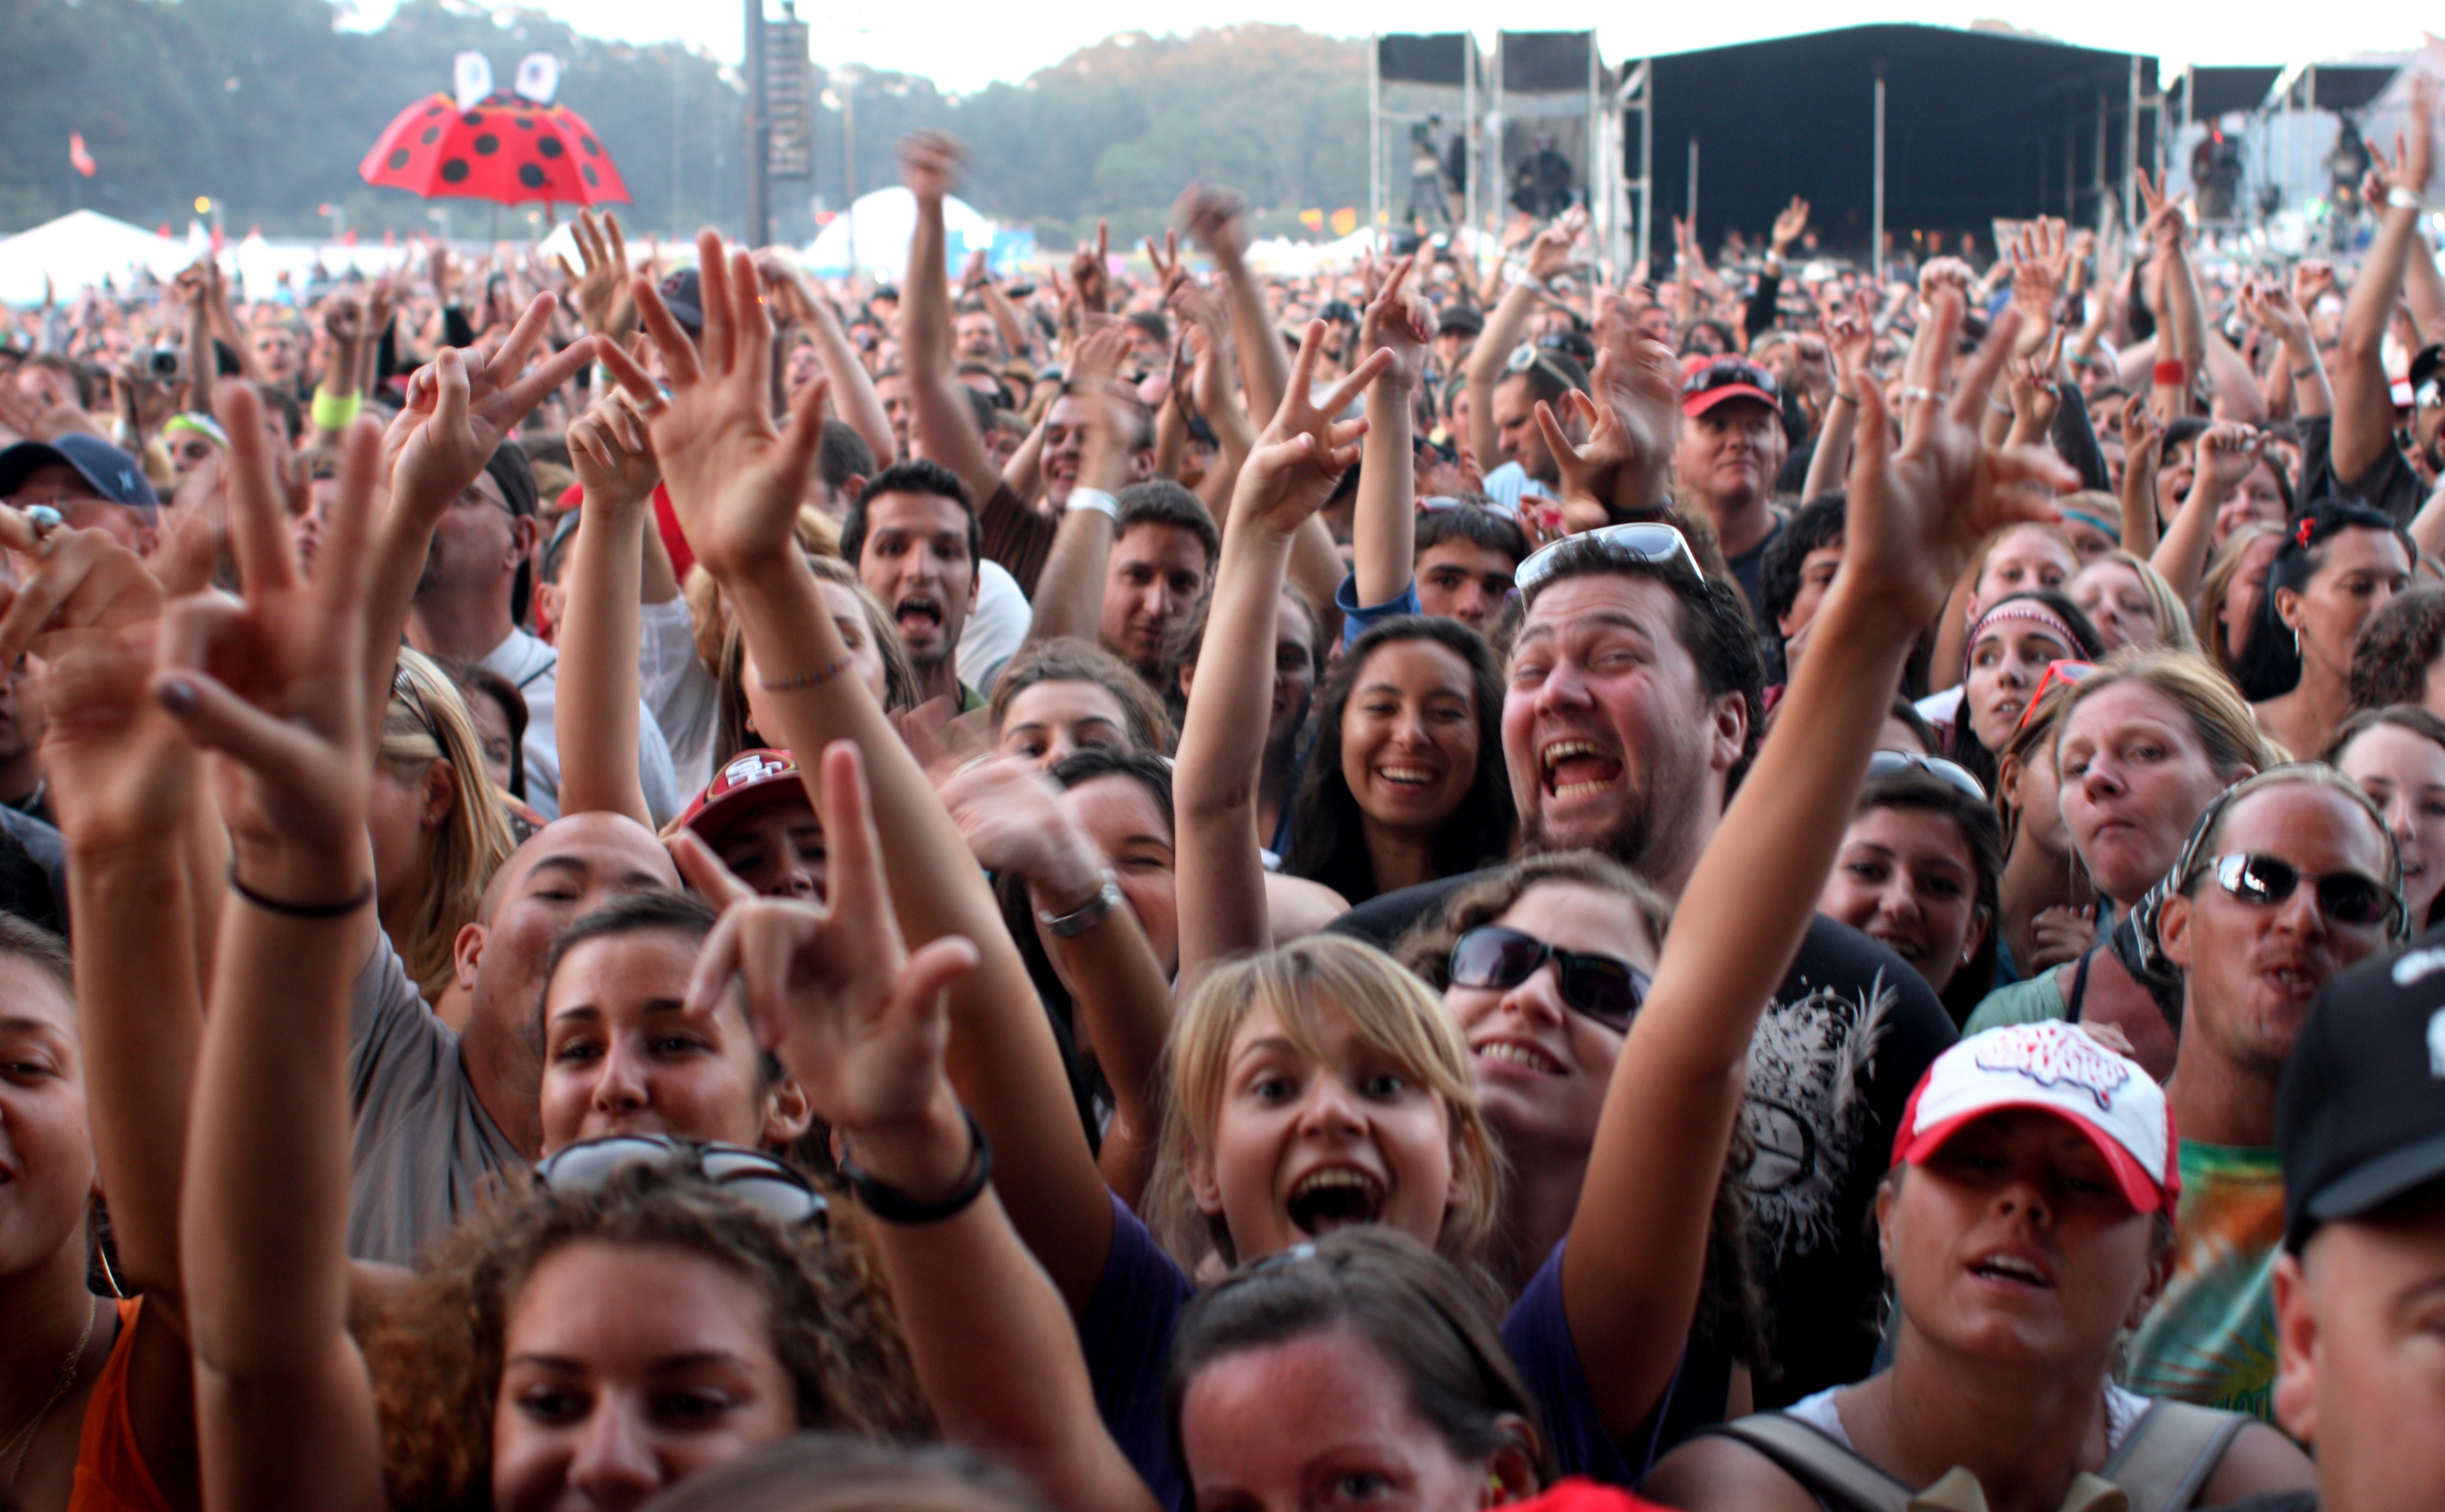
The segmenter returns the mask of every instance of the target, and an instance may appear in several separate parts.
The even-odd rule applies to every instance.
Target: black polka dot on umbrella
[[[600,150],[595,140],[589,136],[581,135],[579,140],[581,147],[586,154],[590,157],[599,155]]]
[[[589,187],[599,187],[600,181],[599,176],[593,166],[589,165],[582,165],[582,171],[585,180]]]
[[[545,186],[546,178],[545,171],[537,164],[530,162],[518,165],[518,177],[523,185],[531,189],[539,189]]]
[[[537,140],[537,150],[546,159],[558,159],[565,153],[564,143],[557,137],[546,136]]]
[[[535,130],[535,123],[532,116],[520,115],[513,118],[514,124],[521,129],[531,131]]]
[[[490,156],[497,151],[499,146],[499,140],[495,134],[489,132],[478,135],[474,140],[473,145],[475,151],[480,155]]]
[[[389,171],[398,172],[406,166],[410,157],[408,150],[404,148],[397,148],[388,155],[386,165]]]
[[[472,110],[465,113],[462,117],[462,122],[466,125],[472,127],[479,127],[484,124],[485,118],[481,111]]]
[[[454,158],[444,161],[440,170],[440,177],[446,182],[455,184],[464,180],[470,176],[470,166],[465,159]]]
[[[420,138],[422,144],[431,145],[439,140],[441,129],[438,126],[433,126],[425,129]]]
[[[442,113],[442,106],[437,103],[428,106],[425,113],[427,117],[437,116]]]

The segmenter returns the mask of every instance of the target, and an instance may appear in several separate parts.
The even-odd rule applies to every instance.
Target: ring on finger
[[[23,513],[36,538],[36,555],[48,556],[57,545],[58,532],[65,526],[65,518],[55,507],[47,504],[35,504],[27,507]]]
[[[1942,395],[1932,388],[1909,384],[1900,390],[1900,398],[1905,403],[1925,401],[1941,401]]]

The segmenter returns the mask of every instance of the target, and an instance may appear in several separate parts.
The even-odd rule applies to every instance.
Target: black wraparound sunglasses
[[[1562,1001],[1573,1010],[1616,1032],[1626,1032],[1643,1000],[1651,980],[1647,974],[1614,957],[1568,951],[1508,926],[1490,924],[1469,929],[1455,942],[1448,962],[1448,980],[1457,986],[1500,990],[1512,988],[1528,980],[1550,960],[1555,963]]]

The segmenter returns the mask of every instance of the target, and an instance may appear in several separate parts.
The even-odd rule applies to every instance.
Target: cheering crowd
[[[2422,943],[2445,884],[2445,288],[2427,232],[2438,112],[2427,89],[2365,189],[2375,224],[2356,264],[2232,262],[2143,178],[2145,223],[2126,239],[2030,221],[1984,267],[1930,247],[1884,282],[1822,254],[1799,198],[1759,248],[1678,228],[1670,270],[1596,261],[1581,209],[1517,226],[1484,263],[1438,244],[1314,277],[1252,271],[1236,198],[1200,184],[1140,259],[1097,243],[1037,284],[945,260],[956,143],[902,144],[919,213],[903,286],[825,282],[707,233],[674,271],[588,215],[573,266],[505,250],[236,301],[216,270],[7,317],[0,428],[0,1508],[1400,1509],[2399,1509],[2445,1503],[2445,947]]]

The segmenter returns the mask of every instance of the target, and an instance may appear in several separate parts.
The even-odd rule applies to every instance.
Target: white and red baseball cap
[[[2019,1108],[2053,1112],[2079,1127],[2107,1160],[2126,1199],[2140,1213],[2171,1208],[2179,1196],[2180,1181],[2172,1114],[2162,1090],[2144,1069],[2069,1023],[2053,1020],[2003,1027],[1965,1039],[1936,1058],[1911,1095],[1894,1146],[1894,1164],[1922,1163],[1962,1128],[1988,1114]]]
[[[710,845],[718,846],[737,822],[775,803],[812,808],[793,755],[785,750],[749,748],[733,757],[681,816],[684,827],[695,831]]]

